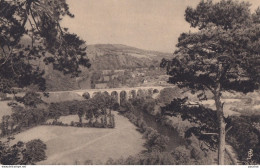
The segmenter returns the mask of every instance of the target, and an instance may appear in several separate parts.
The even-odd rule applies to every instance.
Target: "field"
[[[115,113],[116,128],[112,129],[88,128],[65,127],[57,126],[39,126],[26,131],[19,134],[15,135],[15,140],[11,143],[17,142],[18,140],[26,142],[33,139],[41,139],[47,145],[47,149],[46,153],[48,158],[44,161],[37,163],[41,165],[52,164],[84,164],[88,160],[93,160],[94,163],[98,163],[107,161],[110,157],[114,159],[118,159],[121,157],[126,157],[130,155],[134,155],[140,152],[144,149],[143,145],[144,141],[141,134],[137,131],[136,132],[136,127],[132,124],[125,118]]]
[[[11,101],[0,101],[0,121],[2,118],[2,116],[6,115],[10,115],[12,111],[10,107],[11,106],[6,105],[9,104],[7,103]]]
[[[236,99],[222,99],[223,102],[225,102],[224,107],[224,114],[225,116],[238,115],[245,115],[260,114],[260,106],[258,102],[247,103],[247,99],[238,98]],[[215,106],[214,100],[210,99],[206,101],[203,101],[202,104],[207,107],[211,108],[215,110],[216,107]]]
[[[84,100],[84,98],[76,93],[70,92],[61,92],[57,93],[53,92],[50,92],[49,95],[49,97],[46,97],[42,96],[42,100],[48,103],[53,103],[65,101],[70,101],[77,100],[81,101],[79,100]]]

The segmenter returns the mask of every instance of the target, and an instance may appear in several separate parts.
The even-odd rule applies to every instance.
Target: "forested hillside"
[[[45,70],[45,77],[48,91],[64,90],[86,89],[90,88],[90,80],[91,72],[98,70],[112,70],[133,68],[155,66],[159,66],[160,62],[163,58],[167,58],[171,57],[171,54],[154,51],[149,51],[123,45],[119,44],[99,44],[95,45],[91,45],[87,46],[87,55],[90,60],[91,64],[91,68],[89,69],[85,68],[80,70],[83,72],[76,78],[71,78],[70,75],[65,75],[61,72],[53,70],[52,66],[48,65],[42,65]]]
[[[90,69],[86,68],[80,68],[82,72],[77,78],[71,78],[71,75],[65,75],[61,72],[53,69],[52,65],[45,65],[43,59],[37,60],[31,62],[36,65],[40,65],[41,69],[45,70],[46,87],[48,91],[86,89],[91,88],[90,83],[90,79],[92,72],[96,71],[109,70],[128,69],[144,67],[151,67],[149,66],[159,67],[162,58],[171,58],[173,54],[154,51],[145,50],[120,44],[97,44],[93,45],[88,45],[86,50],[88,58],[90,59],[91,67]],[[25,47],[31,44],[28,38],[23,38],[21,42]]]
[[[91,61],[93,70],[94,69],[103,70],[107,70],[107,69],[111,70],[120,69],[131,68],[144,67],[148,67],[152,65],[157,66],[159,66],[160,62],[162,58],[167,58],[171,57],[172,54],[154,51],[149,51],[123,45],[119,44],[97,44],[95,45],[89,45],[87,48],[87,53],[88,57]]]

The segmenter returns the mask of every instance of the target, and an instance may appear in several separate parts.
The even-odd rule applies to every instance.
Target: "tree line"
[[[115,116],[110,112],[118,106],[115,99],[107,94],[98,93],[92,98],[87,100],[79,101],[68,101],[56,103],[52,103],[43,107],[43,108],[37,107],[41,104],[45,104],[44,103],[39,96],[41,95],[34,92],[28,92],[25,96],[17,98],[17,101],[23,102],[24,107],[16,103],[12,104],[12,114],[3,116],[0,126],[1,126],[1,136],[7,136],[38,125],[45,124],[48,119],[54,119],[53,125],[59,124],[57,121],[61,116],[78,115],[79,119],[79,122],[75,122],[70,126],[87,127],[115,128]],[[83,116],[89,122],[87,123],[83,123]]]

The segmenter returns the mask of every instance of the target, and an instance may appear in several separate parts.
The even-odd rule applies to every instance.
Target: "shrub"
[[[259,121],[259,117],[253,116],[242,116],[240,117],[232,117],[231,123],[233,127],[227,135],[227,140],[233,147],[237,152],[238,156],[241,161],[246,161],[248,157],[248,152],[251,148],[253,151],[253,155],[252,160],[259,164],[260,162],[260,158],[257,156],[260,151],[260,132],[254,127],[252,123],[255,121]]]
[[[46,154],[45,152],[46,148],[46,144],[44,144],[41,140],[37,139],[33,140],[32,140],[26,143],[24,143],[20,141],[15,144],[11,146],[9,146],[9,142],[4,142],[4,143],[0,141],[0,150],[1,148],[0,157],[0,164],[7,165],[24,165],[28,164],[30,165],[35,164],[35,163],[46,159]]]
[[[25,160],[24,162],[28,164],[28,163],[31,164],[41,161],[46,159],[47,157],[45,153],[45,151],[47,148],[46,144],[45,144],[39,139],[35,139],[37,140],[33,140],[26,143],[26,149],[24,153],[23,154],[23,160]]]
[[[93,165],[93,161],[91,160],[86,160],[84,163],[84,165]]]
[[[191,161],[190,157],[191,159],[190,151],[184,146],[180,146],[176,148],[175,149],[172,153],[171,153],[174,159],[175,159],[175,163],[178,165],[182,165],[187,164],[191,162]]]
[[[157,151],[162,152],[166,150],[168,142],[169,142],[169,138],[165,136],[159,134],[157,131],[153,130],[147,134],[147,139],[144,145],[147,149],[147,150],[151,152],[152,151]]]
[[[106,163],[106,164],[111,165],[172,165],[176,164],[176,161],[172,155],[168,152],[159,152],[155,151],[151,152],[145,152],[136,156],[129,156],[127,159],[121,158],[117,160],[114,160],[110,158]]]
[[[98,128],[104,128],[104,125],[98,122],[94,122],[93,125],[93,127]]]

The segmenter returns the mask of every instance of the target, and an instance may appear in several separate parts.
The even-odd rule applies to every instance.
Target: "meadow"
[[[90,160],[97,164],[106,162],[110,158],[114,159],[118,159],[122,157],[127,157],[131,155],[135,155],[139,153],[144,149],[143,145],[144,141],[141,134],[137,131],[135,126],[129,122],[127,118],[119,115],[115,112],[113,112],[115,116],[116,123],[116,127],[113,129],[91,128],[64,127],[60,126],[38,126],[18,134],[14,136],[15,138],[12,143],[19,141],[27,142],[33,139],[41,139],[47,146],[46,154],[48,158],[46,160],[36,163],[40,165],[57,164],[86,164],[87,161]]]

